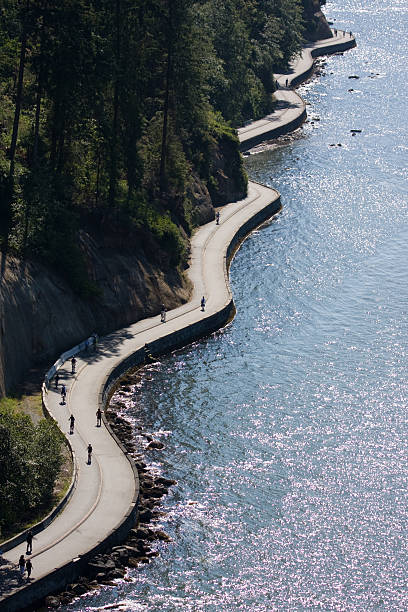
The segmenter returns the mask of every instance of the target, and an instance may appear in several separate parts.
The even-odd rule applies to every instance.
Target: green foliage
[[[192,173],[211,184],[215,150],[229,157],[223,166],[231,166],[231,178],[241,184],[246,181],[234,128],[248,118],[259,118],[272,109],[273,72],[287,65],[300,48],[303,29],[300,0],[71,0],[26,2],[3,0],[0,15],[0,218],[2,248],[12,248],[25,257],[38,257],[55,267],[82,295],[94,292],[87,282],[79,232],[89,218],[136,223],[134,201],[143,201],[154,213],[156,222],[147,224],[156,239],[175,250],[172,261],[182,260],[180,236],[168,222],[182,226],[187,233],[191,230],[191,216],[186,199]],[[155,217],[162,215],[165,231]]]
[[[161,202],[157,201],[155,206],[149,205],[146,200],[135,198],[131,204],[130,223],[134,230],[140,233],[150,233],[154,239],[155,243],[159,245],[163,251],[168,254],[170,265],[177,266],[185,262],[186,254],[186,245],[179,226],[172,221],[170,211],[163,210]]]
[[[51,421],[42,420],[35,426],[30,417],[16,411],[16,401],[7,398],[0,401],[0,530],[5,527],[23,519],[48,504],[52,498],[55,481],[58,475],[62,464],[61,445],[63,437],[57,426]]]
[[[299,52],[302,42],[303,26],[300,0],[208,0],[205,4],[205,11],[213,33],[213,43],[216,54],[221,61],[221,69],[217,70],[212,80],[211,101],[215,109],[220,111],[224,118],[239,126],[245,119],[259,118],[271,109],[271,94],[274,89],[273,72],[287,67],[291,59]]]

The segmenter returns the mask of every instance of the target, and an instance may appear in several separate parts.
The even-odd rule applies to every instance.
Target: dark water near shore
[[[179,483],[163,501],[168,513],[160,525],[175,539],[173,544],[160,546],[161,556],[146,567],[130,572],[135,580],[81,599],[63,610],[97,609],[116,602],[119,609],[140,611],[299,610],[408,610],[408,429],[407,396],[408,336],[407,77],[408,3],[404,0],[387,3],[382,0],[338,0],[326,4],[325,15],[357,35],[358,49],[325,60],[324,74],[299,90],[309,104],[309,121],[293,141],[247,159],[250,178],[275,186],[281,192],[284,209],[275,221],[254,233],[241,248],[231,268],[231,282],[238,313],[232,324],[220,333],[164,360],[144,372],[132,402],[131,415],[165,442],[166,450],[149,457],[156,468]],[[353,137],[350,129],[363,130]]]

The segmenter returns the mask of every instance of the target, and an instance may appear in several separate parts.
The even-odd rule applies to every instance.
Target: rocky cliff
[[[333,35],[325,17],[321,10],[321,5],[326,3],[319,0],[303,0],[303,9],[306,26],[305,36],[306,40],[315,41],[333,37]]]
[[[148,258],[141,253],[133,256],[104,250],[88,237],[81,237],[91,243],[93,257],[87,259],[102,295],[92,300],[80,300],[63,281],[44,266],[37,263],[24,263],[9,256],[4,266],[0,297],[0,395],[13,388],[31,367],[43,364],[49,367],[60,353],[87,337],[95,330],[102,334],[135,321],[158,313],[162,302],[172,308],[186,301],[189,295],[189,288],[183,276],[176,270],[163,271],[149,262]]]
[[[159,314],[162,302],[169,310],[187,301],[190,294],[190,288],[183,271],[172,266],[167,253],[149,235],[138,247],[123,248],[121,237],[99,228],[99,232],[80,230],[78,237],[87,270],[87,276],[97,290],[97,296],[91,299],[80,299],[63,279],[42,264],[33,261],[23,262],[11,256],[0,260],[0,397],[17,385],[29,369],[38,366],[48,369],[60,353],[73,346],[95,331],[101,335],[128,325],[141,319]],[[193,174],[187,196],[191,202],[193,221],[198,225],[214,220],[214,205],[240,199],[246,195],[246,180],[237,146],[232,152],[225,153],[221,147],[214,152],[214,166],[211,195],[203,181]],[[180,229],[187,243],[188,238],[181,219]]]

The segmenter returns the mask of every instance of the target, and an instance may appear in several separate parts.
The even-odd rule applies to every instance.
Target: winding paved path
[[[264,210],[274,201],[278,207],[279,194],[275,190],[250,182],[247,196],[244,200],[222,207],[219,227],[213,222],[199,228],[193,237],[191,245],[191,263],[188,274],[193,284],[193,293],[190,302],[168,313],[166,323],[160,323],[160,316],[149,318],[104,337],[100,342],[95,354],[77,357],[77,374],[70,375],[70,367],[60,369],[61,381],[68,386],[67,404],[61,404],[59,392],[52,388],[48,391],[48,403],[63,432],[69,437],[75,453],[78,469],[78,477],[72,496],[64,509],[50,525],[35,537],[33,547],[33,580],[25,591],[31,599],[40,594],[34,585],[42,583],[41,579],[90,550],[120,524],[133,506],[138,492],[138,484],[129,461],[105,427],[96,427],[96,412],[100,391],[108,373],[129,355],[145,345],[165,335],[185,328],[205,318],[210,318],[230,304],[232,299],[227,276],[227,248],[240,228],[257,214]],[[240,129],[239,136],[241,142],[252,142],[254,137],[271,136],[273,131],[283,129],[304,112],[304,103],[291,89],[282,89],[277,92],[278,101],[287,103],[287,107],[262,120]],[[338,36],[307,47],[300,58],[293,65],[289,75],[277,75],[281,86],[288,79],[289,84],[310,71],[312,61],[311,50],[318,48],[328,52],[345,37]],[[13,592],[20,591],[27,581],[19,579],[16,572],[9,572],[10,580],[2,585],[0,576],[0,610],[11,612],[18,609],[14,604]],[[2,560],[14,565],[25,552],[25,545],[20,545],[3,554]],[[86,446],[92,444],[94,451],[91,465],[87,465]],[[69,436],[69,417],[71,413],[75,416],[75,433]],[[207,301],[205,312],[200,310],[200,299],[204,294]]]
[[[298,84],[310,74],[313,68],[314,57],[328,53],[346,50],[355,46],[355,38],[348,33],[336,29],[337,35],[330,38],[306,45],[303,49],[301,55],[293,60],[287,73],[274,75],[280,87],[274,94],[277,103],[274,112],[260,120],[254,121],[237,130],[241,145],[241,150],[246,150],[269,138],[273,138],[288,132],[299,126],[306,119],[306,106],[303,100],[291,87]]]

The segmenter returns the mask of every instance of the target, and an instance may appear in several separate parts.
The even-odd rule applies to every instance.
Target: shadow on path
[[[14,566],[4,559],[0,557],[0,598],[5,595],[18,588],[26,584],[28,580],[26,576],[21,577],[20,572],[18,566]]]

